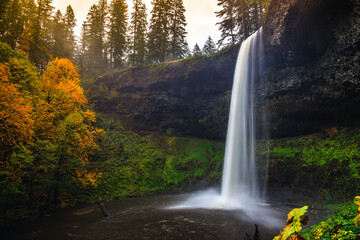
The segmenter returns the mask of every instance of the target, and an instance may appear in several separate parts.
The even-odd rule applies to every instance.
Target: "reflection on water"
[[[281,206],[271,206],[272,210],[268,207],[259,207],[270,216],[268,223],[263,220],[264,212],[260,211],[250,214],[240,209],[215,209],[168,208],[171,206],[175,206],[185,201],[191,195],[164,195],[144,198],[119,200],[103,203],[110,216],[105,218],[96,204],[80,207],[59,210],[52,215],[35,220],[22,225],[18,225],[16,230],[6,239],[49,239],[54,240],[63,239],[158,239],[243,239],[246,232],[251,236],[255,229],[254,224],[258,225],[262,240],[271,239],[278,234],[282,226],[276,226],[277,219],[286,220],[286,214],[292,209]]]

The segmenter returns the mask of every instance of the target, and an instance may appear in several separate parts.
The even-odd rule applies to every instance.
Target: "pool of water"
[[[250,213],[243,209],[211,209],[171,208],[187,199],[190,195],[164,195],[141,198],[118,200],[104,203],[105,210],[110,214],[105,218],[98,205],[93,204],[58,210],[53,214],[29,221],[24,224],[19,224],[8,239],[49,239],[53,240],[62,239],[86,240],[91,239],[105,239],[109,240],[122,239],[237,239],[244,239],[245,235],[253,236],[256,223],[262,240],[272,239],[283,227],[287,214],[292,208],[279,204],[275,204],[264,206],[260,206],[260,210]]]

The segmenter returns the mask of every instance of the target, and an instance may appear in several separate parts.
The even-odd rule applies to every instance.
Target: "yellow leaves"
[[[77,170],[76,173],[77,179],[81,185],[85,188],[88,186],[97,186],[97,182],[100,177],[101,179],[102,173],[100,172],[101,173],[89,172],[86,170],[85,170],[81,172]]]
[[[0,142],[2,149],[8,148],[13,146],[21,142],[27,141],[32,138],[33,133],[33,129],[34,121],[32,118],[32,108],[24,98],[20,94],[18,90],[18,85],[9,82],[9,70],[2,64],[0,64]]]
[[[308,206],[304,206],[306,207],[293,209],[288,215],[288,218],[284,229],[279,235],[274,238],[274,240],[287,240],[288,238],[292,240],[300,239],[304,239],[302,237],[297,235],[298,234],[294,235],[293,234],[301,231],[302,229],[302,224],[306,225],[308,221],[308,216],[304,215],[307,211],[308,210]]]
[[[358,214],[355,218],[354,220],[356,228],[358,228],[360,225],[360,196],[356,196],[358,197],[355,197],[354,202],[359,208],[358,209]]]
[[[67,59],[54,59],[51,63],[46,70],[42,76],[42,87],[46,97],[46,100],[51,107],[54,112],[61,118],[65,118],[69,113],[76,111],[80,111],[87,105],[87,101],[82,88],[81,89],[79,75],[75,66]]]
[[[84,119],[85,119],[90,122],[95,122],[95,113],[89,110],[85,110],[87,111],[83,112]]]

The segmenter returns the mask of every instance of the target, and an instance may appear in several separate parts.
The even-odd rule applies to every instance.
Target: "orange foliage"
[[[33,132],[34,121],[32,118],[32,108],[28,102],[20,94],[18,90],[18,85],[9,82],[9,70],[2,64],[0,64],[0,140],[1,148],[3,151],[16,145],[22,142],[25,142],[31,139]]]
[[[101,131],[91,126],[91,123],[95,121],[95,114],[91,111],[87,109],[87,100],[80,85],[80,77],[75,66],[67,59],[55,59],[50,64],[42,76],[42,87],[46,101],[49,107],[49,117],[52,116],[55,128],[55,137],[61,146],[63,151],[72,156],[71,159],[77,159],[82,167],[75,169],[75,177],[82,186],[91,185],[95,185],[97,180],[101,175],[85,171],[89,162],[89,156],[97,146],[95,142],[95,138]],[[71,172],[71,169],[66,170]]]
[[[72,112],[81,110],[87,103],[83,90],[80,85],[80,80],[79,75],[75,67],[70,60],[66,59],[54,59],[51,63],[46,70],[42,76],[42,87],[45,94],[46,100],[51,107],[56,113],[60,118],[65,118],[68,114]]]

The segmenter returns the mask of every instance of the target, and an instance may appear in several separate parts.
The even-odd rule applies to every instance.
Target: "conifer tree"
[[[147,26],[148,25],[147,20],[146,7],[142,0],[134,0],[134,10],[132,14],[131,19],[129,31],[129,42],[128,40],[129,45],[130,55],[129,54],[130,59],[129,60],[132,66],[143,65],[145,61],[145,59],[147,52],[146,44]]]
[[[216,46],[211,37],[210,35],[204,45],[204,46],[202,50],[203,54],[207,55],[211,55],[215,53],[217,49],[216,50]]]
[[[238,26],[236,18],[236,10],[234,0],[218,0],[218,6],[222,7],[221,11],[216,12],[216,16],[223,19],[222,20],[221,22],[217,23],[221,32],[221,38],[219,41],[219,45],[226,45],[230,44],[234,45],[238,40],[239,37]]]
[[[1,3],[4,9],[1,9],[0,20],[0,41],[8,43],[14,50],[19,42],[20,36],[29,20],[31,20],[33,15],[35,11],[35,4],[33,0],[9,0]]]
[[[53,41],[51,32],[52,24],[52,16],[54,8],[51,4],[52,4],[52,0],[38,0],[37,12],[36,19],[36,25],[39,24],[40,28],[43,32],[44,39],[45,43],[49,46],[52,42]]]
[[[19,44],[19,48],[26,52],[29,58],[36,66],[41,73],[45,68],[51,58],[49,49],[53,44],[52,23],[51,19],[53,8],[51,5],[52,0],[38,0],[38,4],[35,11],[35,15],[33,20],[27,22],[27,24],[20,37]],[[32,6],[32,2],[30,1],[28,6]],[[32,13],[28,12],[29,16]]]
[[[88,13],[86,21],[83,23],[82,42],[82,49],[83,53],[82,66],[83,66],[82,70],[90,70],[94,72],[100,72],[107,68],[107,52],[105,42],[105,36],[107,13],[107,5],[106,0],[100,0],[99,5],[92,5]]]
[[[64,18],[60,10],[58,10],[55,14],[53,21],[53,27],[52,31],[53,35],[52,37],[53,39],[53,46],[51,47],[52,51],[52,54],[57,57],[65,57],[66,53],[66,49],[67,45],[66,40],[66,36]]]
[[[218,6],[222,7],[221,11],[216,12],[217,16],[223,20],[218,23],[220,30],[222,34],[218,44],[223,45],[234,44],[245,39],[257,30],[263,24],[265,13],[270,1],[268,0],[218,0]]]
[[[22,15],[22,8],[20,0],[13,0],[9,1],[6,7],[4,17],[3,15],[4,21],[4,27],[3,31],[4,31],[2,35],[1,40],[7,43],[14,49],[16,45],[18,38],[23,30],[24,25]]]
[[[127,9],[128,7],[125,0],[112,0],[110,10],[110,27],[109,36],[110,58],[110,69],[118,68],[124,65],[124,59],[126,51],[127,45],[126,39],[127,21],[128,20]]]
[[[184,56],[182,57],[186,58],[190,57],[192,55],[190,50],[188,42],[186,40],[184,48],[184,53],[183,51]]]
[[[74,29],[76,25],[76,22],[75,15],[71,6],[72,5],[69,5],[66,10],[66,13],[64,17],[65,30],[66,46],[64,57],[70,59],[70,60],[74,60],[75,49],[76,47],[76,42],[75,38]]]
[[[149,58],[150,62],[164,62],[166,58],[168,52],[170,31],[169,30],[170,26],[171,12],[171,0],[155,0],[151,3],[153,3],[152,15],[151,17],[149,31],[148,42]]]
[[[173,60],[177,59],[182,58],[184,57],[184,53],[186,46],[186,35],[187,33],[185,28],[187,24],[186,22],[185,13],[185,9],[183,4],[183,0],[175,0],[172,2],[171,11],[171,17],[170,40],[170,53],[172,56]]]
[[[198,44],[196,43],[193,49],[193,54],[191,55],[195,56],[202,55],[203,54]]]

